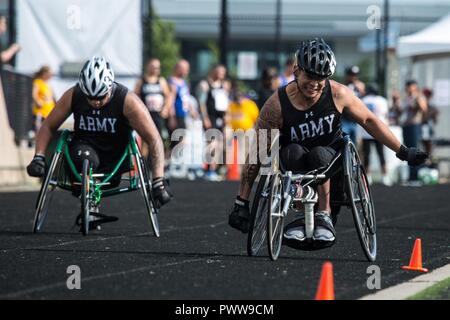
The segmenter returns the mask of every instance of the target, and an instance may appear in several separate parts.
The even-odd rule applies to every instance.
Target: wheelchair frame
[[[135,191],[140,189],[143,195],[149,217],[155,236],[160,237],[159,226],[157,217],[158,211],[154,205],[151,193],[151,186],[149,170],[146,161],[142,156],[132,132],[130,132],[129,138],[129,142],[123,154],[111,173],[107,174],[103,173],[95,174],[88,164],[85,169],[85,162],[81,173],[78,172],[70,156],[68,144],[71,140],[71,132],[65,129],[58,141],[55,152],[48,170],[42,184],[36,205],[36,210],[33,228],[34,233],[41,231],[43,225],[48,212],[48,208],[54,191],[57,188],[67,191],[74,192],[74,185],[79,185],[81,188],[80,197],[82,204],[82,227],[83,235],[87,235],[89,230],[89,210],[92,205],[98,205],[102,198]],[[115,175],[123,173],[119,171],[127,158],[130,162],[129,178],[122,177],[120,182],[129,181],[129,186],[123,187],[118,186],[111,189],[103,190],[106,186],[110,185],[111,180]],[[72,180],[66,169],[68,167],[75,181]]]
[[[306,244],[312,245],[312,236],[314,228],[314,208],[317,203],[317,193],[311,185],[332,179],[342,172],[345,182],[344,192],[347,199],[329,199],[332,210],[333,223],[336,223],[338,213],[341,206],[346,206],[351,209],[360,242],[367,259],[374,262],[376,258],[376,217],[371,194],[366,175],[355,146],[346,135],[342,148],[328,165],[303,174],[294,174],[290,171],[279,170],[280,165],[274,165],[271,175],[261,176],[254,197],[250,218],[250,228],[247,241],[247,251],[249,256],[256,256],[263,244],[266,237],[270,258],[275,261],[278,257],[281,249],[284,230],[284,220],[290,209],[295,210],[294,205],[297,201],[303,203],[305,208],[305,222]],[[339,159],[343,165],[338,167]],[[312,250],[312,246],[304,249]],[[361,209],[357,206],[361,204]]]

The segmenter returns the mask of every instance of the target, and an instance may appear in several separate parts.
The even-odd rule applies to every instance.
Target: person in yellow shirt
[[[35,74],[33,82],[33,105],[34,127],[36,132],[38,131],[42,123],[48,116],[51,112],[55,106],[55,100],[54,96],[53,91],[48,82],[53,76],[52,72],[49,66],[42,66],[39,71]]]
[[[233,131],[240,130],[246,131],[254,128],[259,115],[259,109],[256,103],[252,100],[246,97],[244,92],[237,82],[233,80],[232,84],[231,95],[231,99],[225,119],[228,127],[232,129]],[[249,151],[249,141],[242,135],[238,134],[237,138],[239,159],[245,159]],[[232,143],[227,143],[227,154],[232,154],[233,150],[233,146]],[[231,141],[228,135],[226,141]]]
[[[246,97],[236,82],[232,82],[232,92],[231,96],[232,100],[229,106],[228,111],[227,119],[228,125],[231,129],[236,130],[240,129],[245,131],[253,128],[259,115],[259,109],[254,101]]]

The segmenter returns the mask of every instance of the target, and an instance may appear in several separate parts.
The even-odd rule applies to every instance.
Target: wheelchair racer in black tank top
[[[117,162],[128,144],[130,131],[134,129],[149,146],[152,167],[153,181],[153,194],[157,206],[161,206],[169,202],[172,196],[164,177],[164,154],[162,141],[146,107],[136,95],[121,84],[114,82],[114,73],[109,63],[102,57],[92,57],[84,66],[80,73],[79,80],[77,84],[64,93],[49,116],[44,122],[37,135],[35,155],[27,170],[29,175],[33,177],[43,177],[45,173],[45,152],[55,132],[72,113],[75,121],[73,138],[69,146],[71,158],[80,172],[83,160],[87,158],[95,172],[110,172]],[[98,219],[91,224],[96,225],[103,222],[117,221],[117,218],[100,215],[97,207],[90,214]]]
[[[411,165],[419,165],[426,161],[427,154],[417,149],[403,146],[386,125],[376,117],[350,89],[344,85],[329,79],[335,71],[336,63],[334,54],[330,47],[323,39],[316,38],[301,43],[296,53],[294,70],[295,80],[281,88],[270,97],[262,109],[256,124],[256,130],[266,130],[269,134],[267,142],[271,141],[270,133],[273,128],[279,131],[281,144],[280,159],[287,170],[296,171],[311,170],[328,164],[333,158],[339,146],[342,135],[340,118],[344,110],[358,123],[377,140],[394,151],[401,160],[407,161]],[[246,164],[243,170],[238,194],[229,219],[230,226],[247,234],[249,227],[249,199],[252,186],[259,172],[260,164]],[[336,234],[330,215],[330,180],[317,187],[318,197],[318,210],[315,214],[315,228],[313,238],[326,246],[334,245]],[[294,221],[286,226],[284,233],[284,243],[295,248],[299,247],[296,243],[306,240],[303,218],[301,213]]]

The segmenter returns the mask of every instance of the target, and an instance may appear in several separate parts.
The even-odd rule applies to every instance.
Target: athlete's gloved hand
[[[45,174],[45,170],[46,166],[45,157],[41,155],[35,155],[33,159],[29,165],[27,167],[27,172],[29,176],[34,177],[43,177]]]
[[[155,204],[155,205],[158,209],[169,202],[172,199],[173,195],[170,190],[169,186],[167,182],[168,181],[163,178],[156,178],[153,180],[152,191],[153,196]]]
[[[409,166],[416,166],[424,164],[427,159],[428,159],[429,155],[425,152],[421,151],[420,149],[414,148],[409,148],[403,145],[402,144],[399,151],[396,155],[400,160],[407,161]]]

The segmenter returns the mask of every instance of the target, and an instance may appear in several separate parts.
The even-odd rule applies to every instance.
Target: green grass
[[[407,300],[450,300],[450,277],[416,294],[408,298]]]

